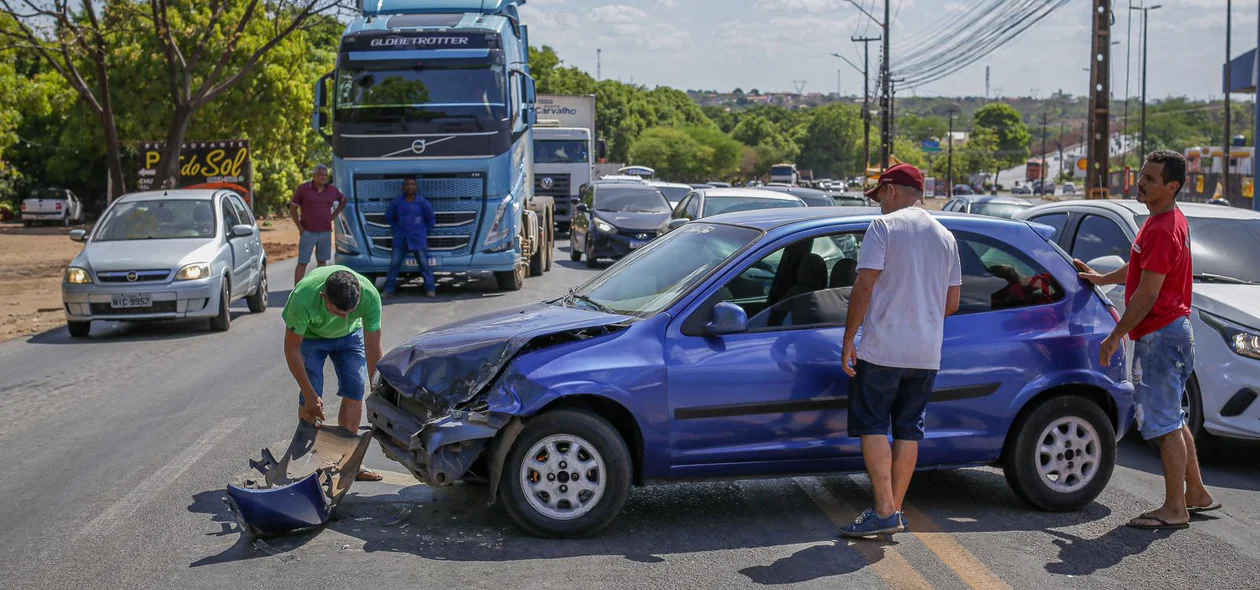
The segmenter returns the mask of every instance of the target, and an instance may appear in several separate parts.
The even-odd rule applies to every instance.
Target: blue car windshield
[[[579,296],[577,306],[585,298],[615,313],[646,317],[662,311],[680,296],[688,292],[711,272],[721,266],[736,253],[760,236],[760,232],[753,229],[726,225],[694,223],[684,225],[653,241],[578,288],[574,293]]]

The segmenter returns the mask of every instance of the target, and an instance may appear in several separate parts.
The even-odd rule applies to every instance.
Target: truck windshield
[[[581,140],[535,140],[534,145],[534,163],[539,164],[554,164],[585,163],[589,162],[589,154],[587,141]]]
[[[692,222],[651,242],[575,290],[574,306],[589,305],[588,301],[614,313],[645,317],[660,312],[686,293],[736,253],[759,237],[760,232],[749,228]]]
[[[791,175],[794,171],[791,167],[787,166],[772,166],[770,173],[773,176]]]
[[[410,66],[393,61],[377,63],[353,62],[344,65],[338,70],[335,117],[337,123],[403,123],[428,122],[438,119],[461,119],[480,122],[481,131],[496,129],[499,121],[507,117],[504,66],[495,64],[446,66],[430,64]]]

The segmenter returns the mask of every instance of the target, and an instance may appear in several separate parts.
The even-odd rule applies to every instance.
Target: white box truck
[[[595,140],[595,95],[549,95],[539,94],[536,103],[538,120],[534,128],[534,187],[536,195],[553,197],[555,201],[554,218],[558,231],[567,231],[582,187],[591,182],[595,161],[602,157],[602,149],[598,149]]]

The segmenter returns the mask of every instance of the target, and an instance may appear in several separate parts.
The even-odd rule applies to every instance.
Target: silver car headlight
[[[1229,348],[1238,355],[1254,359],[1260,360],[1260,333],[1253,329],[1230,321],[1224,318],[1200,310],[1199,314],[1204,323],[1211,327],[1221,334]]]
[[[211,275],[210,265],[205,263],[198,263],[186,265],[179,270],[176,274],[176,280],[195,280],[207,278]]]
[[[596,220],[595,225],[596,230],[606,233],[613,233],[615,230],[614,226],[603,221]]]
[[[87,270],[77,267],[70,267],[66,270],[64,279],[67,284],[88,284],[92,283],[90,275]]]

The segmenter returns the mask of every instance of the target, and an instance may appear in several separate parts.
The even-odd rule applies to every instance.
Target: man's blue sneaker
[[[868,509],[856,518],[854,522],[841,528],[840,532],[844,537],[858,538],[900,532],[904,530],[905,526],[901,513],[897,512],[886,518],[880,518],[874,509]]]

